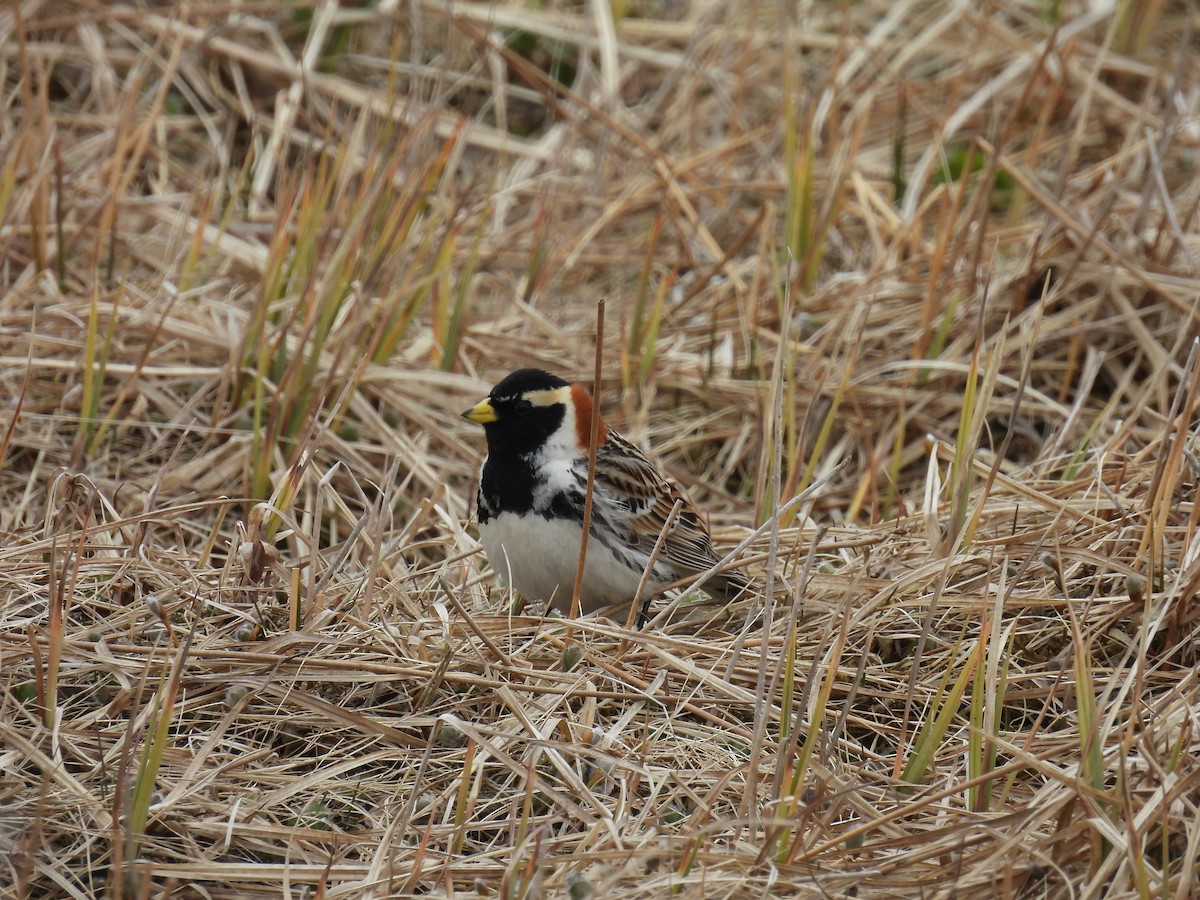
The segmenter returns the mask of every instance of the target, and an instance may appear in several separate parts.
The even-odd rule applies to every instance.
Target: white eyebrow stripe
[[[570,386],[564,386],[559,388],[543,390],[528,393],[524,398],[535,406],[546,407],[558,404],[566,404],[570,402]]]

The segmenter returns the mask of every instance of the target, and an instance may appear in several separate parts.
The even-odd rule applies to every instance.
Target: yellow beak
[[[486,398],[462,414],[465,417],[476,423],[483,425],[489,424],[497,421],[498,417],[494,409]]]

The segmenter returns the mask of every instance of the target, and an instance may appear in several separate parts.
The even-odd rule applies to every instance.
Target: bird
[[[525,598],[566,610],[571,604],[582,538],[594,401],[584,386],[535,368],[522,368],[501,379],[484,399],[461,415],[484,428],[487,446],[477,493],[477,516],[480,539],[488,559],[503,583]],[[580,596],[580,610],[585,614],[633,603],[661,534],[663,539],[640,599],[649,601],[671,583],[705,572],[719,564],[707,529],[696,509],[675,482],[665,475],[633,444],[599,418],[591,522]],[[750,586],[746,578],[735,571],[713,574],[701,587],[716,599],[729,602]]]

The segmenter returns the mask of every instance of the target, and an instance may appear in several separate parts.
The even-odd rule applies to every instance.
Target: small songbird
[[[505,377],[486,398],[462,415],[484,427],[488,448],[482,471],[477,502],[480,539],[491,564],[506,584],[528,599],[542,600],[565,610],[570,604],[578,563],[584,515],[593,401],[586,389],[538,369],[521,369]],[[667,531],[641,599],[651,598],[667,584],[708,570],[718,563],[705,525],[681,490],[646,459],[643,453],[600,420],[597,441],[591,524],[579,605],[585,613],[633,601],[662,531]],[[737,573],[725,572],[711,576],[701,587],[718,599],[731,600],[749,584]]]

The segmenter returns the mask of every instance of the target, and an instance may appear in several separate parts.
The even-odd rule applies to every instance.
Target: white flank
[[[480,527],[480,537],[490,563],[505,584],[528,599],[544,600],[565,611],[570,604],[578,560],[582,528],[579,522],[560,519],[546,519],[537,515],[521,517],[511,514],[499,514]],[[634,570],[593,537],[588,543],[581,597],[581,610],[589,612],[634,598],[642,573]]]

